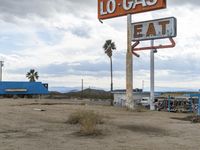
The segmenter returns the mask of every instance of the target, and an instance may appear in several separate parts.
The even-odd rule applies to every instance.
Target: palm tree
[[[110,88],[112,89],[110,89],[112,93],[113,89],[113,75],[112,60],[112,54],[113,50],[116,50],[116,47],[114,42],[111,41],[113,40],[106,40],[105,44],[103,46],[104,51],[108,56],[110,59],[110,65],[111,79],[111,87]],[[113,105],[113,98],[111,101],[111,105]]]
[[[34,81],[38,80],[39,76],[38,75],[38,71],[37,73],[34,69],[30,69],[29,73],[28,71],[26,75],[26,76],[29,80],[31,82],[36,82]]]

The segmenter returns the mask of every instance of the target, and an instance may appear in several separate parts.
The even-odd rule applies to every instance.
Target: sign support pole
[[[155,110],[154,101],[154,49],[152,49],[150,52],[150,110]],[[154,45],[154,40],[151,40],[151,45],[153,48]]]
[[[126,63],[126,107],[129,109],[134,109],[133,92],[133,65],[132,48],[132,32],[131,25],[132,21],[131,14],[128,14],[127,17],[127,46]]]

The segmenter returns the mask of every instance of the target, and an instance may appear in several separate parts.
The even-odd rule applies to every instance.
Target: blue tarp
[[[41,95],[50,93],[48,91],[48,87],[45,87],[45,84],[42,84],[42,82],[22,82],[8,81],[10,82],[2,81],[4,82],[0,82],[0,95],[16,95],[25,94],[32,95],[30,94],[37,95]]]

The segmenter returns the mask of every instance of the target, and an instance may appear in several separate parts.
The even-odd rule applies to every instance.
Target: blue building
[[[0,95],[42,95],[49,94],[48,88],[48,84],[42,84],[42,82],[19,82],[13,81],[5,82],[7,81],[3,81],[1,82],[0,83]]]

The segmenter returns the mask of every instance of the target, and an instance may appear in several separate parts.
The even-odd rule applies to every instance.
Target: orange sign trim
[[[98,0],[98,19],[102,19],[100,20],[107,19],[122,16],[129,14],[133,14],[140,13],[148,11],[156,10],[166,8],[166,0],[142,0],[144,1],[138,0],[117,0]]]

